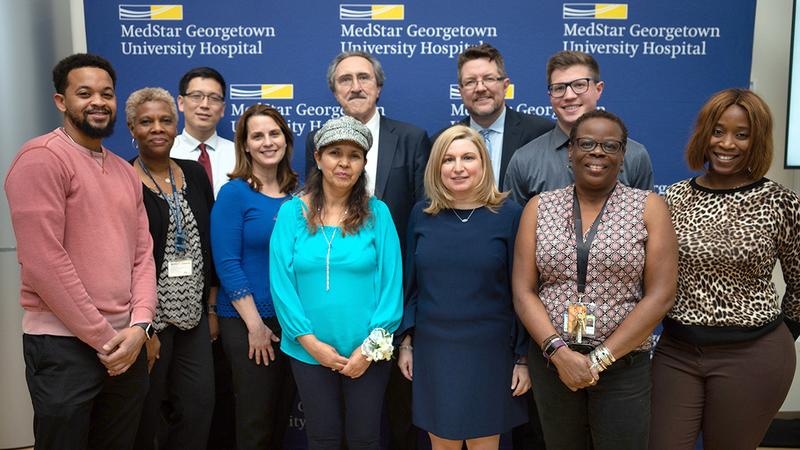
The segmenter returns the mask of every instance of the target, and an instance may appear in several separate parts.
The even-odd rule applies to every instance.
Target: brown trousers
[[[796,361],[794,342],[786,326],[782,323],[777,329],[753,341],[733,344],[702,346],[693,345],[665,336],[661,338],[656,349],[652,367],[653,378],[650,450],[692,450],[701,431],[705,450],[753,450],[758,446],[788,392],[793,378]]]

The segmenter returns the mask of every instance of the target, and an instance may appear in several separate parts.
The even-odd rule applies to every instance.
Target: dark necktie
[[[213,180],[212,171],[209,154],[208,154],[205,143],[199,143],[198,147],[200,151],[200,155],[197,161],[202,165],[206,172],[210,182],[213,187]]]

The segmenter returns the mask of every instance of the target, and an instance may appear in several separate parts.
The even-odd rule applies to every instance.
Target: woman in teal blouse
[[[270,286],[277,315],[283,331],[281,350],[289,356],[304,408],[309,449],[339,448],[342,436],[346,436],[349,448],[378,449],[382,401],[389,375],[392,334],[398,326],[402,315],[401,255],[398,237],[388,209],[384,203],[368,194],[364,170],[367,152],[372,143],[372,136],[364,125],[349,116],[327,121],[314,137],[317,170],[310,174],[302,196],[295,198],[281,206],[270,244]]]

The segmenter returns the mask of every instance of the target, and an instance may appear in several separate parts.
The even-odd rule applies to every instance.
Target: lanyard
[[[595,236],[608,202],[616,187],[616,185],[605,200],[602,207],[590,228],[585,239],[583,238],[582,227],[582,220],[579,200],[575,188],[573,190],[573,214],[575,218],[575,229],[577,262],[577,284],[579,299],[585,293],[589,254]]]
[[[168,168],[169,172],[169,178],[172,190],[172,196],[173,202],[171,202],[169,197],[164,193],[148,169],[140,158],[139,161],[140,165],[143,170],[153,182],[159,193],[162,199],[166,201],[169,207],[171,214],[175,216],[176,230],[175,248],[177,252],[182,253],[186,250],[186,237],[183,229],[182,220],[182,211],[180,205],[180,200],[178,191],[175,184],[172,170],[171,168],[171,163]]]

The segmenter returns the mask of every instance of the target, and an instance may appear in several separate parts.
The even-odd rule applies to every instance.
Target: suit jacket
[[[423,179],[431,144],[426,132],[418,127],[381,116],[378,147],[378,157],[376,173],[375,196],[386,203],[391,213],[400,241],[403,254],[405,253],[406,236],[408,220],[413,206],[419,201],[425,198]],[[313,139],[316,132],[311,132],[306,139],[306,175],[317,168],[313,155],[315,147]]]
[[[555,126],[555,123],[541,117],[519,112],[507,107],[503,135],[502,156],[499,177],[499,188],[502,188],[506,171],[510,160],[515,151],[529,142],[549,131]],[[470,126],[469,116],[458,122],[462,125]],[[433,143],[438,137],[446,128],[437,132],[432,139]]]

